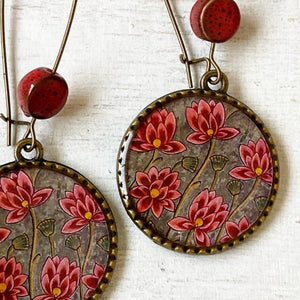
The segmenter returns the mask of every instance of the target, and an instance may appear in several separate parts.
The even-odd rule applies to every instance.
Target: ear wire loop
[[[175,16],[171,6],[169,0],[164,0],[168,13],[174,29],[176,35],[182,52],[182,54],[180,54],[180,61],[184,64],[185,64],[188,82],[189,88],[193,88],[193,82],[192,78],[190,65],[202,62],[206,62],[207,66],[206,68],[206,72],[210,71],[212,66],[214,67],[217,74],[217,78],[213,81],[210,81],[211,84],[216,84],[222,80],[222,73],[220,68],[214,59],[215,43],[211,43],[209,58],[205,57],[197,59],[191,60],[189,60],[185,44],[184,43],[182,35],[180,32],[178,24],[177,24]]]
[[[9,83],[7,65],[6,45],[5,38],[5,0],[1,0],[1,42],[2,56],[3,74],[5,90],[6,105],[7,113],[7,118],[1,112],[0,118],[7,123],[7,145],[10,146],[11,144],[11,124],[22,125],[27,125],[27,130],[24,136],[24,139],[31,136],[31,146],[24,149],[28,152],[31,152],[35,148],[36,144],[36,138],[35,127],[34,127],[36,120],[35,118],[32,118],[30,122],[24,121],[17,121],[11,119],[11,105]],[[77,5],[78,0],[73,0],[67,24],[61,45],[57,56],[52,70],[52,74],[55,74],[57,70],[63,54],[69,35],[72,25]]]

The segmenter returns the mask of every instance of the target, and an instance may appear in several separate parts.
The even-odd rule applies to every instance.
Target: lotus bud
[[[52,235],[54,233],[55,221],[54,219],[47,219],[39,223],[37,227],[41,232],[44,236],[48,237]]]
[[[227,188],[233,196],[238,195],[241,191],[243,185],[240,181],[234,180],[232,181],[231,181],[227,184]]]
[[[212,168],[215,170],[213,171],[219,171],[223,170],[225,166],[228,161],[228,158],[224,156],[220,155],[215,155],[211,157],[210,158],[212,164]]]

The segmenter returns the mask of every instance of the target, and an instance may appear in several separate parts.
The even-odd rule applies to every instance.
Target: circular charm
[[[84,177],[72,169],[60,164],[43,160],[39,156],[37,160],[22,160],[10,163],[0,167],[0,299],[16,299],[25,296],[31,299],[97,299],[110,279],[115,264],[117,249],[117,237],[115,221],[108,205],[99,191]],[[16,157],[20,157],[20,148],[16,149]],[[25,140],[25,144],[30,144],[29,140]],[[42,152],[42,148],[37,149]]]
[[[213,253],[227,249],[250,235],[262,222],[268,214],[274,202],[278,186],[279,176],[278,159],[271,136],[259,118],[247,107],[237,100],[225,94],[199,89],[175,92],[158,99],[141,112],[131,125],[123,139],[119,153],[118,170],[118,179],[120,195],[128,214],[139,228],[157,243],[174,250],[191,253]]]

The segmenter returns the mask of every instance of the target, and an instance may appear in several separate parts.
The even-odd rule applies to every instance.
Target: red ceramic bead
[[[191,11],[190,20],[192,29],[197,36],[202,39],[212,42],[219,43],[224,42],[231,38],[234,35],[238,28],[240,23],[240,14],[239,9],[236,3],[232,0],[198,0],[193,7]]]
[[[18,102],[25,115],[40,119],[46,119],[51,117],[58,113],[62,109],[66,102],[68,94],[68,87],[66,81],[57,73],[53,74],[51,69],[42,67],[33,70],[24,76],[18,85],[17,94]]]

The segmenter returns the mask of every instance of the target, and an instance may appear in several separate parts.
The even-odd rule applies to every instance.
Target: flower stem
[[[202,165],[197,173],[187,187],[184,192],[182,196],[174,213],[174,217],[177,217],[180,212],[183,205],[190,192],[193,190],[193,185],[198,181],[200,176],[205,168],[213,151],[215,144],[215,139],[212,139],[210,143],[210,146],[207,154],[202,164]],[[170,238],[171,232],[172,234],[173,229],[170,227],[167,233],[167,238]]]
[[[151,159],[147,165],[144,170],[144,172],[148,172],[150,168],[154,165],[155,162],[158,158],[159,151],[156,148],[154,151]]]
[[[220,171],[215,171],[214,178],[210,188],[210,190],[213,190],[214,189],[216,184],[218,180]]]
[[[158,157],[159,152],[156,148],[153,152],[152,156],[150,160],[147,165],[143,171],[144,172],[148,172],[150,168],[154,165],[156,161],[162,159],[161,157]],[[130,184],[129,189],[135,184],[136,180],[135,178],[134,181]]]
[[[177,171],[178,168],[182,165],[182,161],[177,162],[174,166],[173,165],[172,172]]]
[[[54,243],[53,235],[50,235],[49,237],[49,241],[51,248],[51,256],[54,257],[55,256],[55,252]]]
[[[29,284],[30,296],[32,300],[34,297],[34,270],[36,262],[36,253],[37,233],[37,221],[36,214],[33,207],[32,209],[31,207],[30,212],[32,219],[33,232],[32,239],[32,246],[30,260],[29,272],[30,276]]]
[[[80,269],[82,270],[82,254],[81,245],[76,251],[78,259]],[[83,299],[84,299],[83,284],[82,280],[80,280],[80,298]]]
[[[8,249],[7,252],[7,257],[9,260],[12,256],[12,252],[13,254],[14,248],[12,244]]]
[[[91,254],[93,242],[94,240],[94,235],[95,225],[93,221],[91,221],[90,224],[90,236],[89,243],[85,259],[82,269],[82,274],[84,274],[86,270],[87,264],[89,260]]]
[[[255,182],[251,190],[245,199],[233,210],[228,219],[231,220],[232,220],[236,213],[241,209],[247,204],[249,199],[253,196],[253,194],[258,186],[260,182],[260,181],[259,177],[257,177]]]
[[[186,239],[185,244],[187,245],[191,243],[191,240],[193,236],[194,232],[194,230],[191,230],[188,235]]]
[[[221,227],[218,233],[215,244],[218,244],[222,236],[222,233],[225,227],[226,221],[225,221]],[[234,196],[233,195],[233,200],[231,206],[229,210],[230,212],[236,205],[236,203],[239,196],[239,194],[238,194]]]
[[[221,227],[218,233],[215,244],[216,246],[219,243],[222,236],[222,232],[223,232],[225,227],[226,221],[225,221]],[[234,208],[235,208],[238,197],[239,199],[239,194],[235,195],[234,194],[231,204],[229,211],[230,211]]]

